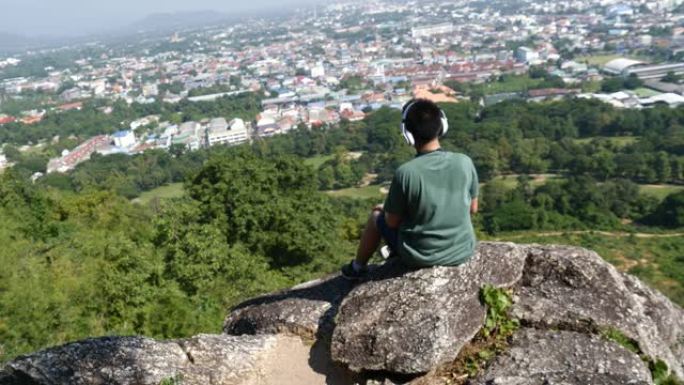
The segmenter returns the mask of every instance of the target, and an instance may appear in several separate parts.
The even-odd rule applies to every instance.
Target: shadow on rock
[[[330,345],[332,333],[335,327],[335,320],[340,306],[344,299],[357,285],[399,277],[411,270],[399,264],[395,259],[374,268],[365,281],[353,282],[336,275],[302,284],[286,291],[260,297],[243,303],[234,308],[224,323],[224,333],[233,335],[254,334],[275,334],[282,333],[291,334],[314,341],[309,358],[309,365],[315,371],[326,376],[327,385],[343,385],[357,383],[360,376],[332,360]]]

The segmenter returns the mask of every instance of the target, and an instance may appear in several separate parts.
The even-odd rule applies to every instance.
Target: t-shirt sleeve
[[[471,180],[470,193],[471,198],[477,198],[479,194],[479,180],[478,176],[477,171],[471,159],[470,166],[471,164],[471,170],[472,176]]]
[[[387,196],[383,207],[385,212],[402,216],[405,216],[407,205],[406,197],[401,179],[398,173],[395,173],[390,186],[388,196]]]

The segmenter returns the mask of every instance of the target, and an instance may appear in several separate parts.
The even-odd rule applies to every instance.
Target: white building
[[[143,96],[147,97],[151,97],[156,96],[159,94],[158,87],[156,84],[152,83],[148,83],[143,86],[142,89]]]
[[[189,122],[182,123],[178,128],[178,133],[181,134],[188,134],[196,136],[199,135],[201,129],[201,125],[198,123],[193,121],[189,121]],[[225,122],[225,119],[222,120]]]
[[[207,142],[208,146],[212,146],[221,144],[226,145],[236,145],[249,141],[249,136],[247,128],[243,120],[241,119],[234,119],[228,124],[224,118],[216,118],[211,121],[208,129],[207,130]]]
[[[322,63],[317,63],[316,65],[311,68],[311,77],[314,78],[321,78],[325,76],[325,71],[324,67]]]
[[[609,74],[614,75],[625,75],[627,70],[631,68],[645,64],[645,63],[641,61],[624,58],[618,58],[610,61],[605,64],[603,68],[603,71]]]
[[[528,47],[521,47],[517,49],[515,56],[517,60],[524,63],[529,63],[537,61],[541,58],[538,52]]]
[[[436,35],[448,34],[454,32],[454,27],[452,23],[444,23],[431,26],[425,26],[412,28],[411,32],[414,39],[417,38],[428,37]]]
[[[133,131],[119,131],[112,135],[114,140],[115,146],[119,147],[126,148],[130,147],[136,144],[136,140]]]

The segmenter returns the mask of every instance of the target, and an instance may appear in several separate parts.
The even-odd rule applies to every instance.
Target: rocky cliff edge
[[[684,310],[632,276],[622,274],[592,251],[576,247],[527,245],[482,242],[471,262],[458,267],[439,267],[410,271],[392,262],[379,267],[363,282],[354,285],[336,276],[303,284],[286,291],[256,298],[235,307],[226,318],[223,335],[201,335],[182,340],[160,341],[139,337],[106,337],[77,342],[17,358],[0,370],[0,384],[316,384],[397,383],[430,384],[453,383],[492,384],[653,384],[655,371],[684,378]],[[477,351],[492,317],[482,296],[483,287],[505,289],[512,301],[505,314],[516,326],[493,350]],[[464,375],[452,372],[459,362],[469,371]]]

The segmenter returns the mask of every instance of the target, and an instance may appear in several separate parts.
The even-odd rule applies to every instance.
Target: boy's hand
[[[372,210],[373,211],[382,211],[384,210],[384,206],[383,204],[379,204],[375,206],[374,206]]]
[[[477,197],[471,200],[470,211],[471,214],[475,214],[478,212],[479,206],[479,202]]]

